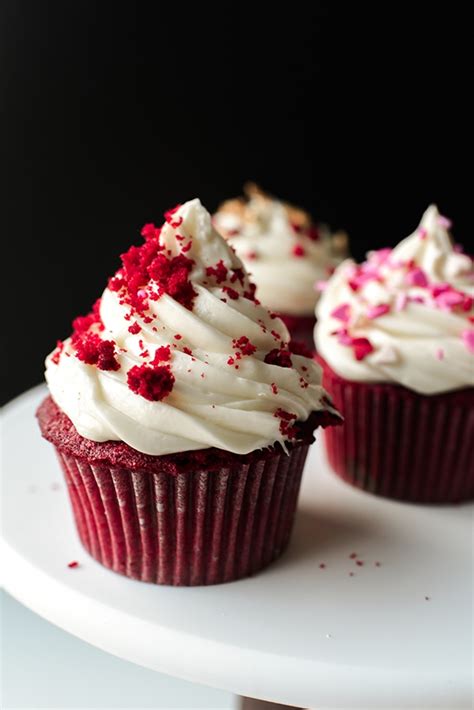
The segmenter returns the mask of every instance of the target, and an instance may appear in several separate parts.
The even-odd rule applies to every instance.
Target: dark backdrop
[[[467,160],[472,120],[467,106],[471,89],[469,24],[458,4],[430,5],[414,16],[413,3],[287,3],[281,12],[276,5],[221,3],[213,10],[198,2],[188,9],[184,3],[119,3],[76,1],[24,3],[16,0],[1,6],[2,91],[5,186],[2,274],[5,353],[2,394],[4,401],[42,379],[43,359],[59,337],[67,337],[72,316],[87,311],[117,264],[117,255],[138,238],[139,227],[148,220],[160,221],[164,209],[197,195],[212,210],[222,198],[238,194],[243,182],[251,177],[273,193],[309,208],[317,218],[350,231],[353,253],[360,259],[367,248],[391,245],[412,230],[430,200],[454,220],[457,240],[467,242],[472,228],[468,187],[472,163]]]

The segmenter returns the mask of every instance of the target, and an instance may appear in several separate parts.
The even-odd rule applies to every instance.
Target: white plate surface
[[[3,419],[2,524],[4,541],[3,568],[4,587],[20,601],[55,624],[106,651],[146,667],[241,694],[305,707],[332,708],[470,708],[472,667],[472,506],[422,507],[379,499],[347,487],[330,472],[321,446],[316,442],[307,462],[296,527],[290,547],[281,559],[252,579],[211,587],[177,589],[144,584],[116,575],[92,560],[81,547],[73,524],[65,489],[52,447],[41,439],[33,414],[46,389],[39,386],[6,406]],[[78,559],[80,567],[69,570],[67,563]],[[349,557],[356,552],[361,566]]]

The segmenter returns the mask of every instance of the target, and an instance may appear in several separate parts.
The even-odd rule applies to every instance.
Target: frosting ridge
[[[312,411],[332,410],[321,382],[319,367],[310,359],[290,352],[288,331],[282,321],[260,305],[240,260],[212,227],[210,215],[196,199],[166,214],[166,221],[161,229],[149,224],[142,229],[144,243],[122,255],[122,266],[112,278],[90,315],[74,320],[74,333],[46,358],[46,377],[53,399],[72,421],[80,435],[95,441],[121,440],[145,454],[158,455],[214,447],[241,454],[291,439],[291,423],[307,420]],[[281,366],[286,357],[293,367]]]

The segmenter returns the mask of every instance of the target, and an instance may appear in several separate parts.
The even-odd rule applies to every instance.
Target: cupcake
[[[326,285],[317,308],[318,321],[315,330],[315,341],[324,373],[323,381],[345,418],[344,429],[327,433],[326,440],[329,460],[334,470],[345,480],[367,491],[396,499],[418,502],[446,503],[472,499],[474,494],[474,261],[451,242],[449,231],[450,223],[433,205],[427,209],[417,230],[392,249],[383,249],[370,253],[362,265],[347,261],[340,265]]]
[[[316,287],[317,282],[328,278],[336,266],[347,253],[347,236],[341,232],[332,236],[325,225],[314,225],[309,214],[303,210],[270,197],[253,184],[245,185],[246,197],[225,201],[214,216],[215,228],[229,241],[251,275],[257,287],[257,295],[264,305],[280,316],[287,326],[293,339],[304,342],[308,347],[313,348],[314,309],[318,294]]]
[[[64,473],[80,538],[87,551],[104,566],[135,579],[170,585],[197,585],[224,582],[253,574],[280,555],[290,537],[304,461],[316,427],[338,422],[340,418],[321,385],[320,366],[292,349],[286,325],[256,301],[253,288],[238,258],[212,227],[210,215],[196,199],[167,213],[162,229],[148,223],[141,231],[145,241],[122,255],[122,264],[89,314],[74,320],[72,336],[59,344],[46,360],[46,377],[50,393],[37,411],[42,435],[54,445]]]

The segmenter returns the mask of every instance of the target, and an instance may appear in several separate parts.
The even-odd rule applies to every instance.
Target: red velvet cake
[[[344,480],[369,492],[401,500],[426,503],[452,503],[474,499],[474,262],[452,243],[449,233],[450,222],[432,205],[426,212],[418,229],[394,248],[370,253],[362,265],[347,262],[339,268],[327,283],[317,310],[316,344],[323,371],[323,384],[331,393],[345,420],[344,427],[326,432],[327,453],[332,467]]]
[[[74,319],[72,336],[59,344],[46,360],[46,376],[51,394],[39,407],[38,418],[42,434],[55,448],[66,480],[78,532],[83,545],[96,560],[116,572],[148,582],[173,585],[196,585],[226,582],[255,573],[281,554],[289,541],[304,463],[316,427],[340,423],[340,417],[321,385],[321,371],[301,345],[289,343],[284,323],[260,305],[240,261],[212,227],[210,217],[197,199],[166,213],[166,223],[160,230],[150,223],[143,228],[144,243],[122,255],[122,264],[89,315]]]

